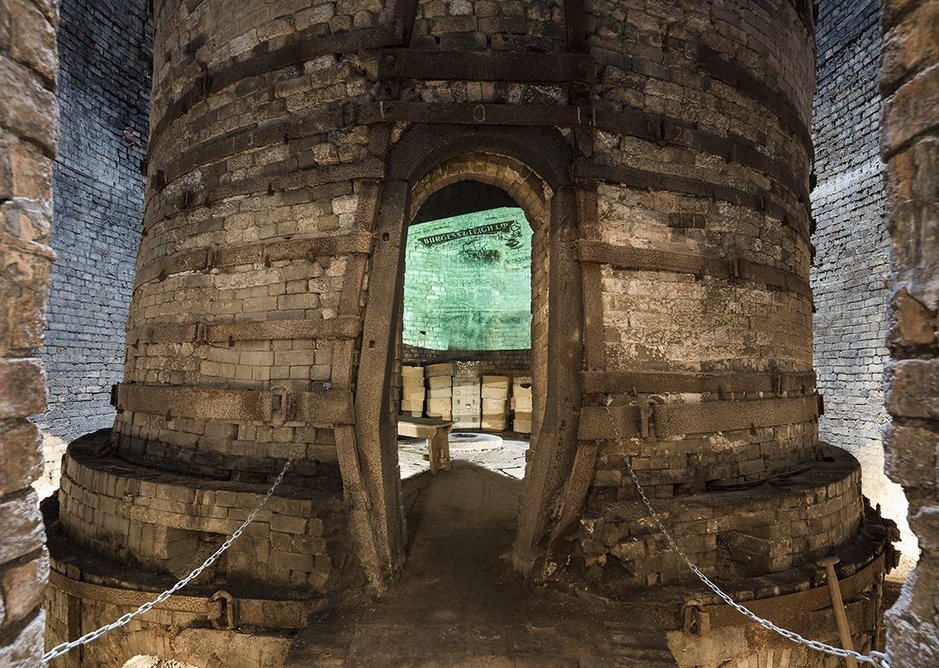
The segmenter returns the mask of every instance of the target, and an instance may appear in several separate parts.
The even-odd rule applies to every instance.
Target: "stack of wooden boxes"
[[[510,378],[507,376],[483,375],[481,395],[482,410],[481,429],[495,431],[505,431],[507,426],[507,414]]]
[[[424,369],[420,366],[402,366],[401,370],[402,384],[400,410],[402,414],[413,417],[419,417],[423,415],[425,398]]]
[[[530,434],[532,426],[532,379],[529,377],[518,376],[513,378],[511,407],[513,411],[513,431],[517,433]]]
[[[455,428],[472,429],[479,429],[481,424],[480,366],[478,362],[456,362],[452,385],[452,417]]]
[[[424,366],[424,371],[428,386],[426,416],[448,420],[452,419],[452,387],[454,368],[453,363],[441,363]]]

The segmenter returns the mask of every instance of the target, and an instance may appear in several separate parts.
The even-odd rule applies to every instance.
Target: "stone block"
[[[893,347],[929,346],[936,341],[937,321],[935,312],[932,312],[908,293],[905,289],[901,289],[893,298],[894,318],[890,333],[890,342]]]
[[[911,11],[905,14],[902,21],[888,29],[884,37],[881,67],[881,86],[892,87],[910,73],[939,61],[939,41],[936,40],[935,27],[939,22],[939,6],[934,2],[922,2]],[[933,30],[923,28],[927,26],[934,26]]]
[[[931,557],[939,557],[939,506],[934,505],[920,507],[911,518],[911,525],[919,540],[919,547],[922,553]]]
[[[0,543],[0,564],[7,562],[39,549],[44,545],[45,538],[38,506],[38,500],[35,491],[29,490],[5,498],[0,504],[0,533],[4,538]]]
[[[885,468],[887,473],[893,480],[902,484],[907,488],[913,488],[925,490],[939,490],[939,433],[918,424],[901,424],[894,421],[886,430],[885,451]]]
[[[0,469],[0,497],[16,491],[28,487],[43,471],[43,457],[41,447],[41,439],[37,428],[34,424],[23,421],[0,422],[0,462],[4,462]]]
[[[57,70],[56,32],[55,27],[46,15],[31,0],[9,0],[10,24],[10,53],[13,58],[30,67],[52,83],[56,80]]]
[[[895,362],[889,370],[889,381],[887,403],[888,411],[895,416],[926,418],[939,418],[939,359],[925,360],[902,360]]]
[[[733,530],[721,533],[718,537],[718,544],[724,547],[727,551],[730,559],[752,570],[753,573],[765,573],[780,572],[791,566],[793,561],[790,545],[788,541],[776,541]]]
[[[939,105],[939,67],[934,66],[917,73],[914,77],[905,82],[886,102],[884,118],[884,139],[883,148],[886,153],[892,153],[918,135],[933,127],[935,120],[935,110]]]
[[[49,560],[48,555],[44,550],[39,557],[22,563],[18,563],[0,570],[0,590],[6,615],[6,624],[17,622],[26,618],[33,613],[41,606],[49,573]]]
[[[302,517],[294,517],[276,514],[271,516],[270,522],[271,530],[277,532],[292,534],[303,534],[306,530],[307,520]]]
[[[35,142],[50,156],[55,154],[58,129],[58,108],[54,94],[25,66],[0,54],[0,88],[6,91],[5,102],[0,108],[0,126],[7,128],[14,128],[21,137]]]
[[[9,644],[0,644],[0,665],[10,668],[31,668],[40,664],[40,660],[43,652],[43,633],[47,614],[41,610],[20,630],[18,635],[14,636]]]

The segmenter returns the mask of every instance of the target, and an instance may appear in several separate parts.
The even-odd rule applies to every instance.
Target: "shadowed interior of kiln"
[[[435,419],[454,423],[449,445],[453,459],[465,459],[515,478],[523,478],[532,420],[532,228],[519,204],[503,189],[474,180],[462,180],[436,191],[419,207],[409,226],[405,255],[405,269],[393,395],[401,418]],[[399,460],[403,477],[408,478],[427,469],[428,453],[422,440],[401,437],[399,444]]]

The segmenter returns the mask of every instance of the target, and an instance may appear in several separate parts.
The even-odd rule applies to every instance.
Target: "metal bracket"
[[[229,592],[220,590],[211,596],[210,600],[218,605],[215,614],[210,615],[210,622],[214,628],[222,630],[233,630],[236,626],[236,613],[237,601]]]
[[[683,630],[687,633],[702,636],[710,632],[710,615],[702,610],[697,603],[690,602],[683,608],[682,615]]]
[[[651,402],[645,401],[640,404],[640,436],[644,439],[649,438],[650,432],[650,424],[652,417],[652,411]]]
[[[272,425],[279,426],[283,425],[287,418],[287,407],[289,399],[288,392],[285,388],[272,388],[270,395],[270,416],[269,421]]]
[[[658,396],[653,396],[643,400],[640,404],[640,436],[644,439],[652,438],[653,434],[659,437],[663,437],[666,430],[662,427],[668,420],[654,408],[665,403],[663,398]]]

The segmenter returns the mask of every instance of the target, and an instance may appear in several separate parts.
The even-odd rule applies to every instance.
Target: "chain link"
[[[258,514],[271,497],[299,452],[301,446],[297,445],[293,453],[287,460],[271,486],[261,500],[244,521],[212,555],[172,587],[139,606],[136,610],[126,613],[111,623],[88,633],[73,641],[60,644],[50,650],[41,657],[40,666],[47,666],[50,661],[78,647],[89,643],[111,631],[121,627],[165,601],[197,577],[223,554],[255,519]]]
[[[735,601],[703,573],[679,547],[646,495],[633,468],[625,443],[621,436],[618,425],[610,410],[610,402],[609,398],[606,404],[606,411],[611,423],[616,440],[623,450],[623,458],[629,474],[645,506],[656,525],[666,539],[670,546],[686,565],[706,586],[726,603],[744,616],[766,629],[792,641],[803,645],[817,651],[843,658],[851,657],[860,662],[871,664],[880,668],[891,668],[888,656],[882,652],[872,651],[867,656],[851,650],[839,648],[817,641],[807,639],[797,633],[778,626],[770,621],[760,617],[747,608]]]

